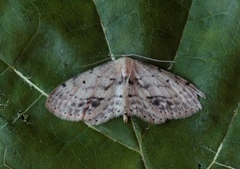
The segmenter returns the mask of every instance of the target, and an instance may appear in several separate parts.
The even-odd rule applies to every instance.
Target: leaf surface
[[[239,108],[240,84],[240,48],[240,34],[239,27],[240,1],[199,1],[195,0],[171,1],[138,1],[116,0],[106,1],[100,0],[66,1],[36,1],[16,0],[12,1],[2,0],[0,7],[0,134],[0,168],[7,168],[127,168],[132,169],[149,168],[238,168],[240,161],[239,135],[237,130],[240,126]],[[168,121],[161,125],[150,125],[134,117],[127,123],[123,123],[122,116],[99,126],[89,126],[81,122],[71,122],[62,120],[52,115],[45,107],[46,96],[58,85],[71,77],[103,63],[112,55],[116,56],[121,54],[137,54],[151,58],[162,60],[171,60],[175,61],[171,71],[191,81],[206,94],[207,99],[200,99],[204,109],[188,119]],[[143,60],[149,63],[167,69],[169,64]]]

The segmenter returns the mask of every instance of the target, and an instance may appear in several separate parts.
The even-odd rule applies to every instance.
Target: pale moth
[[[124,57],[117,60],[110,61],[105,64],[101,65],[76,76],[71,78],[54,89],[46,101],[46,107],[55,115],[60,118],[72,121],[84,121],[89,124],[94,125],[98,125],[118,116],[123,116],[124,123],[128,121],[129,116],[136,116],[149,123],[158,124],[164,123],[168,119],[179,119],[188,117],[192,115],[203,108],[198,99],[198,96],[205,98],[204,93],[186,80],[169,72],[152,65],[146,64],[140,61],[132,59],[128,57]]]

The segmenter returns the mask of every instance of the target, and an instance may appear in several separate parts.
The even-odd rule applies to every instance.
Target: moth
[[[164,123],[168,119],[182,119],[192,115],[203,107],[198,99],[198,96],[205,98],[205,94],[192,84],[186,80],[176,75],[152,65],[147,64],[137,60],[132,59],[128,57],[122,57],[122,58],[108,62],[71,78],[53,90],[47,99],[46,104],[47,109],[56,116],[71,121],[83,121],[92,125],[98,125],[116,117],[123,116],[123,121],[127,122],[130,116],[136,116],[149,123],[158,124]]]

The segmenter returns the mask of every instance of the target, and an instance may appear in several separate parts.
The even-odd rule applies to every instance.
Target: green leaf
[[[16,168],[20,169],[31,168],[151,168],[238,168],[240,164],[239,132],[240,122],[239,108],[240,84],[240,33],[239,28],[240,2],[236,0],[214,1],[201,0],[163,1],[114,0],[108,1],[99,0],[65,1],[52,1],[2,0],[0,6],[0,136],[0,168]],[[75,75],[105,62],[111,55],[136,54],[162,60],[175,60],[174,66],[171,71],[191,81],[206,94],[207,99],[200,99],[204,109],[188,119],[168,121],[161,125],[150,125],[134,117],[127,123],[123,123],[122,117],[114,119],[100,126],[89,126],[82,122],[71,122],[62,120],[49,113],[45,106],[46,97],[57,85]],[[168,68],[169,64],[143,60],[160,67]]]

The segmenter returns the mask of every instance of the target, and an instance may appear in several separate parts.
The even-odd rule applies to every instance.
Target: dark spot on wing
[[[66,87],[66,84],[64,83],[61,84],[63,85],[61,86]]]
[[[173,105],[173,103],[169,101],[167,101],[167,103],[169,106]]]
[[[159,106],[159,100],[157,99],[153,99],[152,101],[153,105],[158,106]]]
[[[78,107],[82,107],[84,104],[84,102],[82,102],[78,104]]]
[[[129,81],[129,85],[134,85],[134,83],[130,78]]]
[[[104,100],[104,98],[93,97],[89,97],[89,98],[86,99],[89,100],[94,100],[95,99],[100,100]]]
[[[94,98],[91,104],[92,107],[98,107],[100,104],[101,100],[103,100],[103,98]]]
[[[81,82],[84,84],[87,82],[84,80]]]
[[[165,102],[164,98],[165,99],[168,97],[160,96],[150,96],[146,98],[149,99],[152,104],[156,106],[159,106],[160,104],[160,102]]]
[[[71,107],[75,107],[76,105],[76,103],[74,101],[72,104],[71,102]]]
[[[187,82],[184,84],[188,85],[191,83]]]

